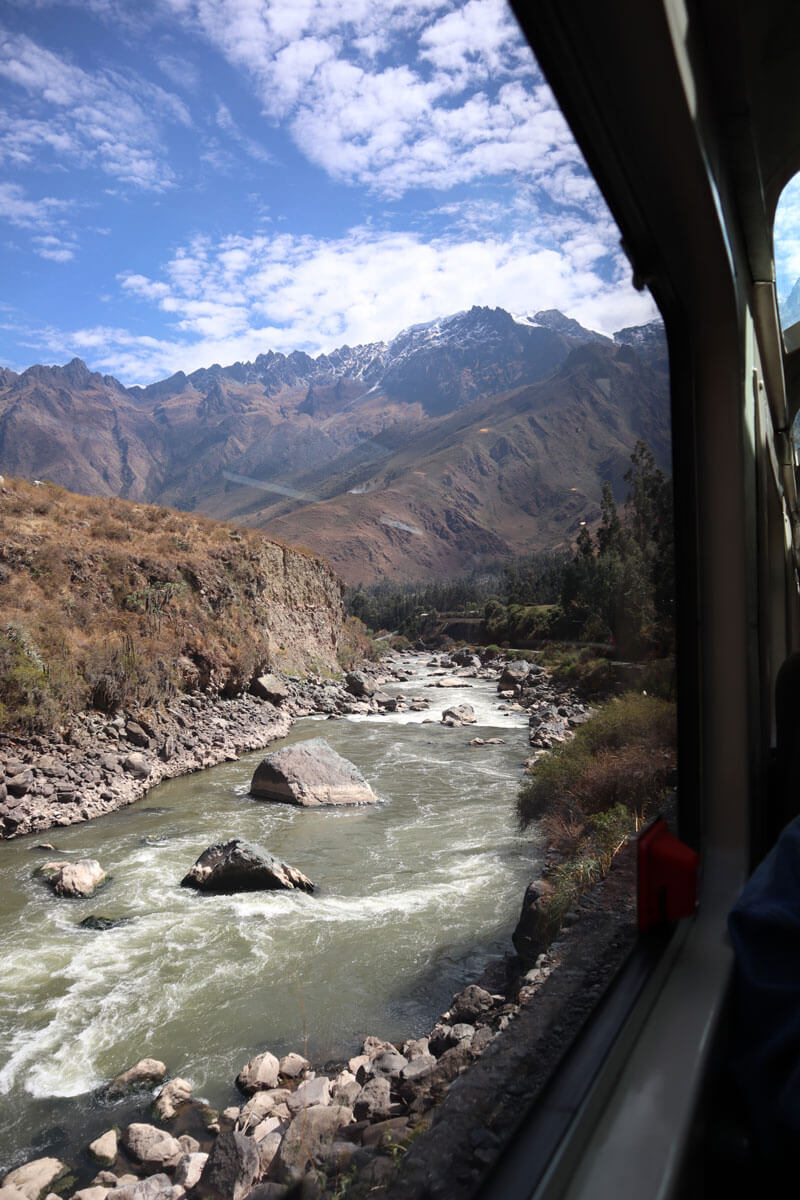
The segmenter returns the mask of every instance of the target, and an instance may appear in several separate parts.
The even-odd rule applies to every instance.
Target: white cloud
[[[200,74],[196,67],[184,56],[166,54],[157,59],[157,64],[163,73],[176,85],[189,92],[194,92],[201,83]]]
[[[16,165],[34,164],[48,151],[57,160],[81,167],[95,166],[119,180],[145,190],[161,190],[173,184],[173,175],[162,143],[161,130],[166,123],[191,124],[190,112],[178,97],[142,78],[105,69],[92,75],[46,49],[25,35],[0,32],[0,76],[13,86],[9,90],[10,101],[0,122],[0,159]]]
[[[69,202],[52,197],[30,199],[20,185],[0,182],[0,220],[4,220],[15,227],[31,231],[31,245],[35,253],[41,258],[60,263],[68,262],[74,259],[78,246],[76,235],[62,231],[68,215],[75,206]]]
[[[402,327],[480,303],[521,312],[553,307],[606,332],[653,317],[651,300],[619,286],[627,271],[613,222],[503,0],[355,0],[344,6],[334,0],[157,0],[157,11],[184,22],[183,37],[201,34],[257,95],[265,119],[288,130],[303,155],[335,179],[372,192],[359,211],[371,213],[375,224],[327,238],[273,233],[188,238],[162,269],[142,273],[145,256],[120,278],[120,301],[137,302],[156,336],[142,337],[119,325],[90,325],[71,334],[49,329],[39,344],[56,353],[92,353],[94,364],[130,382],[154,379],[177,370],[254,357],[265,349],[326,351],[342,344],[391,338]],[[164,141],[169,125],[188,126],[193,119],[181,98],[128,71],[86,71],[24,36],[0,33],[0,79],[13,102],[0,117],[0,161],[16,167],[99,168],[108,176],[108,196],[169,190],[176,183]],[[228,73],[204,73],[204,141],[197,158],[230,175],[238,145],[259,162],[270,158],[254,128],[233,116],[243,111],[240,94],[223,92]],[[30,231],[34,251],[57,262],[69,262],[78,248],[67,227],[70,206],[52,196],[34,199],[20,187],[0,184],[0,204],[7,221]],[[399,216],[375,201],[423,188],[441,192],[459,187],[437,211],[425,193],[402,231],[385,231]],[[199,104],[200,78],[191,61],[157,52],[154,61]],[[291,204],[281,211],[278,171],[275,193],[268,193],[274,218],[292,229]],[[325,228],[342,230],[345,208],[325,215]],[[109,14],[118,0],[92,0],[96,11]],[[203,228],[202,204],[191,208],[192,228]],[[795,254],[800,276],[800,243],[787,237],[787,255]],[[172,24],[169,47],[178,45]]]
[[[230,138],[243,147],[249,156],[262,163],[273,162],[272,156],[266,149],[253,139],[248,136],[240,129],[226,105],[220,101],[217,107],[216,119],[218,127]]]
[[[170,287],[164,282],[153,282],[139,274],[129,274],[121,278],[122,285],[125,290],[142,298],[150,300],[162,300],[170,294]]]
[[[74,258],[77,247],[76,243],[71,239],[65,240],[51,234],[34,237],[33,241],[35,252],[42,258],[61,263],[70,261]]]
[[[302,153],[336,180],[366,186],[393,198],[417,187],[443,189],[487,176],[534,176],[546,187],[552,174],[559,203],[574,203],[591,188],[572,139],[504,0],[421,0],[416,4],[395,0],[357,0],[343,7],[335,0],[272,0],[184,0],[171,6],[250,80],[268,116],[286,124]]]
[[[52,197],[44,197],[37,200],[29,199],[21,185],[0,182],[0,217],[17,227],[29,229],[49,229],[56,217],[73,207],[69,202]]]
[[[486,80],[491,74],[505,76],[515,68],[528,71],[532,69],[530,54],[505,0],[469,0],[464,6],[446,14],[422,30],[419,40],[421,57],[442,71],[451,73],[460,87],[476,80]]]

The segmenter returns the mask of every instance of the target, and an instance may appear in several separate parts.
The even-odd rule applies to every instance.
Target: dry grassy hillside
[[[106,710],[155,704],[179,688],[201,688],[230,695],[246,689],[253,677],[268,669],[336,671],[342,628],[342,584],[328,565],[308,554],[282,545],[259,534],[162,507],[74,495],[56,485],[6,478],[0,491],[0,725],[45,731],[87,703]]]

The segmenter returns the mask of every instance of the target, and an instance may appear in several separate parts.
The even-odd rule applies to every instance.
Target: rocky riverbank
[[[279,1058],[265,1049],[241,1067],[236,1079],[242,1102],[219,1113],[194,1096],[191,1080],[168,1077],[167,1065],[146,1057],[107,1085],[107,1097],[140,1096],[138,1119],[102,1132],[68,1162],[51,1157],[31,1161],[4,1176],[0,1200],[200,1200],[280,1200],[284,1197],[392,1200],[464,1200],[479,1194],[480,1181],[628,953],[635,937],[631,853],[623,854],[604,884],[582,899],[550,949],[524,975],[513,961],[496,962],[480,982],[459,992],[427,1036],[393,1044],[373,1035],[364,1040],[361,1053],[346,1062],[317,1069],[298,1051]]]
[[[166,1065],[148,1057],[108,1084],[108,1095],[142,1094],[142,1119],[105,1131],[83,1150],[99,1169],[86,1180],[87,1170],[51,1157],[29,1162],[3,1179],[2,1200],[38,1200],[39,1195],[71,1194],[75,1200],[179,1200],[182,1195],[267,1198],[287,1195],[291,1185],[304,1181],[306,1194],[342,1195],[344,1184],[358,1185],[357,1195],[388,1180],[405,1148],[429,1122],[429,1114],[451,1085],[521,1010],[504,995],[473,984],[458,994],[429,1034],[398,1046],[374,1036],[366,1037],[360,1054],[323,1072],[318,1071],[297,1051],[278,1058],[266,1049],[242,1066],[235,1081],[243,1100],[219,1114],[192,1096],[192,1082],[179,1078],[167,1079]]]

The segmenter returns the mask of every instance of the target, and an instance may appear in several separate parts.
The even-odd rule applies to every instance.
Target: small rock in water
[[[93,914],[83,919],[80,923],[80,927],[86,929],[100,931],[104,931],[120,925],[125,925],[131,923],[132,917],[111,917]]]
[[[214,844],[201,854],[194,865],[181,881],[181,886],[212,892],[227,893],[258,890],[297,889],[311,893],[315,886],[302,872],[274,857],[265,847],[238,839],[233,839],[226,843]]]
[[[98,885],[106,879],[106,873],[97,861],[92,859],[82,859],[75,862],[48,862],[37,869],[36,874],[46,878],[56,895],[67,897],[91,897]]]
[[[112,1165],[117,1157],[118,1149],[118,1137],[115,1129],[111,1129],[90,1143],[88,1149],[93,1158],[98,1162],[105,1165]]]
[[[141,1059],[132,1067],[115,1077],[108,1086],[108,1094],[117,1094],[136,1089],[147,1087],[162,1082],[166,1075],[167,1069],[163,1062],[150,1058]]]
[[[242,1069],[236,1079],[237,1086],[246,1094],[251,1094],[260,1089],[271,1089],[277,1087],[279,1074],[279,1060],[270,1051],[265,1051],[248,1062]]]
[[[176,1115],[178,1106],[184,1104],[191,1098],[192,1086],[187,1080],[178,1077],[171,1080],[163,1086],[154,1103],[155,1111],[161,1119],[166,1120],[170,1119]]]

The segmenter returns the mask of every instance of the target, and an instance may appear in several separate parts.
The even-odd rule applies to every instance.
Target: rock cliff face
[[[262,622],[271,661],[285,670],[323,669],[336,672],[339,668],[337,657],[343,622],[343,587],[340,580],[325,562],[308,554],[264,539],[259,539],[261,544],[255,560],[262,589],[258,602],[257,618]]]

